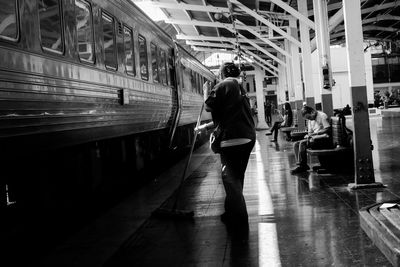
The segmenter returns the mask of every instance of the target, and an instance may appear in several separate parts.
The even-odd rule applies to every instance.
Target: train
[[[144,179],[140,172],[155,171],[175,153],[186,150],[193,140],[193,130],[203,102],[203,84],[207,81],[215,84],[216,76],[175,41],[135,5],[128,0],[0,0],[1,7],[0,16],[0,143],[2,165],[0,183],[0,207],[14,203],[23,207],[59,208],[80,205],[97,194],[108,194],[116,188],[125,189],[133,184],[140,184]],[[210,114],[203,114],[202,121],[211,120]]]

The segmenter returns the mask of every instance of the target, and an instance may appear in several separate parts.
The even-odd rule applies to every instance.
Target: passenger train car
[[[33,201],[37,205],[70,205],[71,201],[65,200],[66,195],[77,194],[80,198],[110,188],[132,182],[141,170],[157,168],[169,153],[169,147],[184,148],[191,143],[195,123],[203,101],[202,84],[206,81],[215,81],[214,75],[197,60],[175,42],[133,4],[128,0],[0,0],[0,144],[2,168],[0,206],[8,201],[6,195],[19,202]],[[203,120],[211,119],[208,114]]]

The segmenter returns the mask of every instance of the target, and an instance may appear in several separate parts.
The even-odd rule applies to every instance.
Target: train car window
[[[83,0],[75,0],[76,21],[78,49],[79,57],[81,60],[93,63],[94,61],[94,49],[92,19],[92,12],[90,4]]]
[[[146,40],[143,36],[139,35],[138,39],[139,45],[139,53],[140,67],[141,77],[142,79],[147,81],[149,77],[148,76],[148,66],[147,47]]]
[[[167,73],[166,58],[166,54],[164,50],[160,50],[160,75],[161,83],[167,85]]]
[[[184,90],[189,92],[192,91],[191,76],[191,71],[190,69],[186,67],[182,64],[181,67],[182,65],[183,86]]]
[[[12,41],[17,41],[19,32],[18,31],[18,26],[17,5],[17,1],[4,0],[0,0],[0,7],[1,5],[0,14],[0,39],[2,39]]]
[[[197,73],[193,71],[193,81],[194,85],[193,83],[194,91],[196,93],[198,93],[198,86],[197,77]]]
[[[136,75],[134,51],[132,30],[124,25],[124,42],[125,60],[125,64],[127,74]]]
[[[192,88],[192,92],[196,92],[197,91],[196,88],[195,74],[196,74],[192,69],[190,72],[191,77],[190,75],[190,79]]]
[[[167,81],[169,85],[176,86],[175,75],[175,69],[173,55],[173,51],[174,50],[170,49],[168,54],[167,61],[167,77],[168,77]]]
[[[199,74],[198,78],[199,76],[199,93],[202,94],[202,90],[204,82],[203,84],[203,77]]]
[[[200,95],[201,93],[201,78],[200,74],[196,73],[196,79],[197,77],[196,81],[197,79],[197,91]]]
[[[115,35],[114,18],[104,13],[102,15],[103,38],[104,53],[105,59],[105,63],[106,67],[110,68],[115,70],[117,67],[116,57],[115,40]]]
[[[38,6],[40,25],[40,32],[41,42],[43,49],[61,54],[64,49],[64,45],[62,33],[62,25],[61,14],[60,10],[61,6],[58,0],[42,0],[38,2]]]
[[[150,44],[151,52],[151,59],[153,75],[153,81],[155,82],[159,82],[159,74],[157,60],[158,59],[157,46],[152,43]]]

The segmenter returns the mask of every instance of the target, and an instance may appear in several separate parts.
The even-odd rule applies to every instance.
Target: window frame
[[[149,81],[149,73],[148,58],[147,41],[147,40],[144,36],[139,34],[138,37],[138,46],[139,52],[138,50],[139,56],[139,66],[141,63],[141,57],[140,53],[141,53],[140,49],[141,47],[140,43],[140,39],[143,39],[144,41],[145,46],[144,46],[146,65],[146,69],[147,77],[144,78],[142,74],[141,67],[140,65],[140,73],[141,79],[145,81]]]
[[[104,10],[102,8],[100,17],[101,19],[101,29],[102,35],[103,49],[104,61],[104,65],[107,70],[111,70],[116,71],[118,68],[117,49],[116,36],[115,21],[116,21],[115,17],[110,14]],[[115,68],[114,66],[110,66],[106,64],[106,50],[104,46],[104,18],[108,19],[106,18],[108,17],[112,22],[113,36],[114,50]]]
[[[165,82],[163,79],[162,84],[167,86],[168,84],[168,74],[167,67],[168,69],[167,58],[167,51],[166,53],[165,49],[159,49],[160,53],[160,60],[161,60],[160,64],[164,69],[164,74],[163,74],[165,77]],[[159,73],[161,73],[162,72],[159,66]]]
[[[16,28],[16,38],[11,38],[7,36],[1,35],[0,33],[0,41],[4,41],[8,42],[15,43],[19,42],[20,38],[20,26],[19,9],[19,2],[18,0],[14,0],[15,4],[15,14],[16,22],[15,20]]]
[[[136,70],[136,66],[135,47],[134,48],[135,41],[134,43],[133,29],[125,24],[123,24],[123,41],[124,57],[125,73],[130,76],[136,77],[137,73]],[[125,37],[125,32],[126,30],[130,32],[130,38],[132,57],[132,72],[130,72],[128,71],[126,61],[127,63],[126,56]]]
[[[64,18],[63,13],[62,2],[59,0],[55,0],[58,2],[58,6],[60,18],[61,41],[62,47],[61,51],[56,50],[43,46],[41,30],[41,21],[39,11],[39,1],[36,2],[37,8],[38,21],[39,31],[39,35],[40,45],[43,51],[51,54],[64,55],[65,51],[65,46],[64,27]]]
[[[160,83],[160,79],[159,64],[159,59],[158,61],[159,53],[158,54],[159,49],[158,46],[152,42],[150,42],[150,50],[151,56],[152,74],[152,79],[154,83]],[[152,47],[156,48],[155,49],[155,56],[156,54],[155,61],[156,61],[155,64],[157,73],[156,78],[157,76],[157,80],[155,80],[155,77],[153,63],[153,52]]]
[[[80,53],[78,39],[78,30],[76,27],[76,34],[78,58],[79,58],[80,62],[87,63],[94,65],[96,62],[96,57],[95,48],[96,50],[95,43],[94,29],[93,14],[93,8],[90,2],[86,0],[74,0],[75,19],[75,23],[77,22],[76,19],[76,2],[79,1],[85,3],[89,8],[90,15],[91,19],[91,23],[90,27],[91,27],[92,42],[93,60],[88,60],[80,57]]]

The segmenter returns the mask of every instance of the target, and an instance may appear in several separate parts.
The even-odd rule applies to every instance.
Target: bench
[[[299,130],[298,127],[298,120],[297,111],[293,111],[293,122],[291,126],[289,127],[284,127],[280,128],[280,130],[283,134],[284,132],[289,139],[290,137],[290,141],[295,141],[303,139],[303,137],[307,134],[307,130],[306,129],[302,130]]]
[[[377,203],[363,208],[359,211],[361,227],[373,242],[381,251],[392,264],[394,266],[400,266],[400,210],[399,206],[400,200],[388,201],[385,203]],[[387,205],[392,202],[394,205]],[[387,204],[385,208],[383,204]]]
[[[314,166],[313,169],[320,173],[329,173],[348,172],[353,171],[354,161],[353,163],[354,154],[352,142],[352,131],[347,128],[345,124],[345,117],[341,115],[337,117],[331,117],[332,141],[332,145],[330,148],[322,149],[307,149],[307,153],[310,158],[314,156],[318,158],[320,165],[318,166]]]
[[[291,133],[291,140],[293,141],[297,141],[303,139],[306,134],[308,133],[307,129],[301,130],[300,130],[296,128],[297,129],[292,130]]]

